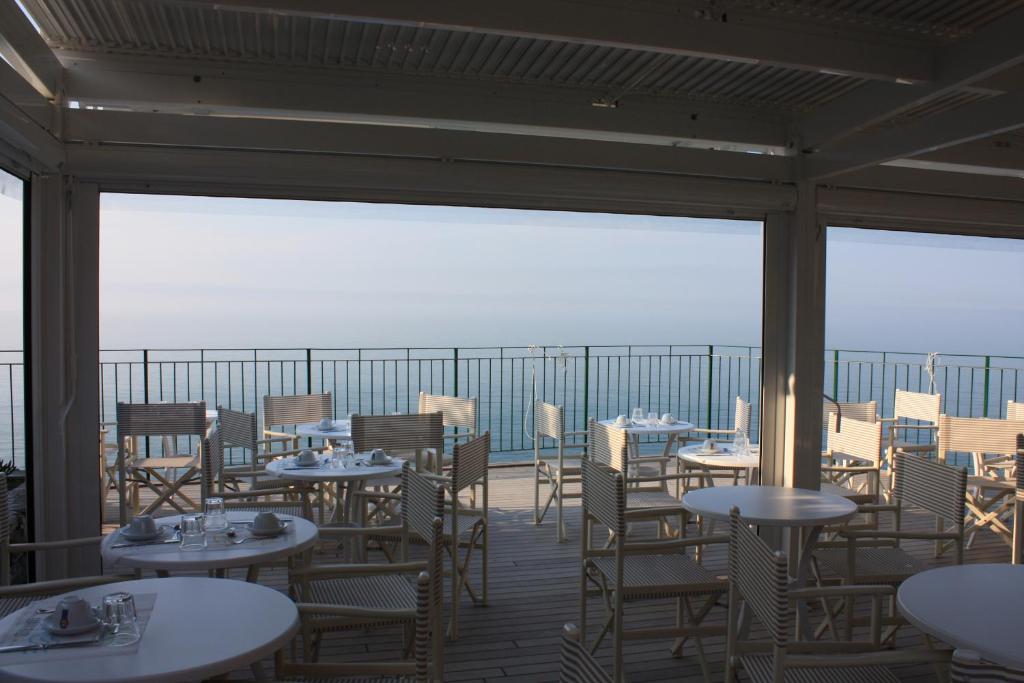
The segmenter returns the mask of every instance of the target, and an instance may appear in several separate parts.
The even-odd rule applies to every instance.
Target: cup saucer
[[[136,533],[131,530],[130,527],[124,527],[120,529],[120,533],[123,538],[130,542],[140,542],[154,540],[161,536],[164,527],[158,526],[154,531],[146,533]]]
[[[256,528],[255,525],[251,526],[249,530],[252,535],[256,537],[267,538],[274,537],[282,533],[286,530],[287,526],[285,523],[281,522],[277,528],[261,529]]]
[[[80,635],[95,630],[103,623],[97,616],[92,616],[90,621],[75,627],[61,628],[57,619],[57,615],[53,614],[45,618],[43,622],[46,629],[50,634],[67,636]]]

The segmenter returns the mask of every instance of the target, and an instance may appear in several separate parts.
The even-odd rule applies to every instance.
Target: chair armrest
[[[357,491],[349,495],[361,498],[376,499],[380,499],[401,500],[402,497],[400,493],[365,491]]]
[[[585,430],[581,431],[577,431],[563,432],[563,437],[585,436],[589,433]]]
[[[735,428],[728,429],[726,428],[707,428],[695,427],[688,431],[689,433],[712,434],[735,434],[737,433]]]
[[[402,526],[374,526],[370,527],[328,526],[322,526],[318,528],[319,538],[356,536],[374,534],[401,534],[404,530]]]
[[[900,531],[862,530],[849,530],[839,529],[838,533],[844,537],[852,541],[856,539],[882,539],[935,540],[952,539],[959,538],[960,534],[953,532]]]
[[[627,542],[624,549],[626,553],[658,553],[698,546],[717,544],[725,544],[729,542],[729,534],[719,534],[715,535],[686,537],[679,539],[675,539],[664,541],[651,541],[632,543]]]
[[[105,536],[97,536],[95,537],[90,537],[43,542],[38,542],[9,544],[10,552],[28,552],[65,549],[88,546],[101,543]]]
[[[900,510],[900,506],[893,504],[882,504],[867,503],[858,505],[858,512],[895,512]]]
[[[290,573],[291,578],[300,578],[314,581],[324,579],[345,576],[359,576],[385,574],[400,574],[424,571],[427,567],[427,562],[405,562],[392,564],[337,564],[317,565],[312,567],[293,569]]]
[[[363,618],[415,618],[416,614],[415,610],[377,608],[362,608],[331,604],[307,603],[295,603],[300,615],[344,617]]]
[[[850,472],[857,473],[855,472],[869,473],[878,471],[879,467],[869,466],[850,466],[828,465],[821,465],[821,471],[840,472]]]
[[[896,594],[896,590],[893,586],[885,585],[838,585],[834,586],[811,587],[789,590],[790,601],[847,596],[853,597],[864,596],[890,596]]]

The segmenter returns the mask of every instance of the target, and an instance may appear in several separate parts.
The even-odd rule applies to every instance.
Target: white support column
[[[29,368],[32,397],[32,430],[33,522],[36,541],[50,541],[99,535],[100,529],[98,443],[98,253],[99,193],[95,184],[79,184],[66,175],[33,175],[31,180],[29,260],[31,359]],[[97,546],[69,552],[50,551],[37,556],[37,578],[46,579],[99,573],[100,565]]]
[[[801,182],[796,212],[769,214],[765,223],[764,264],[762,447],[762,483],[813,489],[819,489],[824,346],[825,280],[825,226],[818,223],[815,204],[816,188],[811,184]]]

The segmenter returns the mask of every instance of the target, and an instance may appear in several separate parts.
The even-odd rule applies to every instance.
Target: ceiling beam
[[[901,126],[896,126],[854,136],[830,148],[827,152],[800,158],[802,177],[817,180],[893,160],[912,157],[1024,127],[1024,89],[967,105]]]
[[[24,14],[15,0],[0,0],[0,55],[41,95],[50,100],[54,99],[59,88],[61,66],[55,55]]]
[[[23,111],[5,97],[0,96],[0,142],[22,156],[19,163],[31,169],[56,170],[63,162],[65,157],[63,145],[38,123],[34,118]]]
[[[992,77],[1004,70],[1024,63],[1024,8],[988,24],[970,36],[937,49],[935,55],[935,76],[932,81],[913,85],[890,82],[869,83],[807,114],[796,126],[795,136],[803,150],[816,150],[860,130],[893,118],[903,112],[976,82]]]
[[[666,101],[662,99],[637,97],[626,106],[606,108],[592,106],[603,91],[409,76],[400,74],[371,74],[364,71],[269,68],[161,60],[120,59],[92,56],[65,59],[67,99],[89,105],[159,113],[195,114],[383,124],[629,143],[785,153],[786,124],[744,109]]]
[[[377,0],[183,0],[179,3],[214,9],[248,11],[464,31],[475,31],[508,36],[600,45],[677,55],[764,64],[802,70],[821,71],[862,78],[911,82],[926,81],[932,77],[931,51],[919,47],[844,37],[834,33],[819,35],[744,24],[741,19],[727,23],[696,18],[687,6],[662,6],[632,4],[586,3],[570,0],[519,0],[511,3],[481,2],[477,0],[390,0],[384,3]]]
[[[539,144],[529,136],[369,125],[156,114],[77,109],[66,111],[64,137],[68,143],[90,145],[124,145],[239,150],[297,152],[338,155],[418,158],[488,162],[570,168],[587,168],[787,182],[793,180],[792,159],[788,157],[621,143],[550,138]]]
[[[117,146],[113,147],[69,145],[67,171],[81,180],[98,183],[103,191],[216,194],[220,195],[485,206],[521,208],[754,218],[763,217],[765,211],[791,211],[796,196],[793,187],[776,183],[581,169],[543,168],[494,163],[342,156],[298,153],[207,150]]]

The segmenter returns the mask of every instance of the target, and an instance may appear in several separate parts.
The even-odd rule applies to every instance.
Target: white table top
[[[665,424],[659,423],[653,426],[645,424],[633,424],[623,428],[615,424],[615,419],[603,420],[599,424],[624,429],[629,434],[633,435],[648,434],[675,434],[692,430],[694,426],[691,422],[680,421],[670,424]]]
[[[819,526],[846,521],[856,513],[857,506],[849,500],[835,495],[803,489],[769,486],[748,485],[711,487],[687,492],[682,499],[682,506],[692,512],[717,520],[728,520],[731,507],[738,507],[743,518],[752,524],[787,527],[802,527]]]
[[[975,564],[939,568],[921,572],[904,581],[898,590],[897,599],[899,611],[917,628],[954,647],[975,651],[984,661],[1024,670],[1024,650],[1021,646],[1021,635],[1024,631],[1024,565],[996,564]]]
[[[183,551],[175,544],[148,545],[126,548],[112,548],[116,544],[126,542],[119,532],[109,534],[102,540],[101,551],[103,560],[106,565],[115,569],[125,567],[145,569],[164,570],[173,573],[177,572],[242,567],[269,563],[300,552],[313,545],[319,536],[316,525],[305,519],[285,514],[278,514],[278,518],[290,520],[287,529],[276,537],[250,541],[227,547],[208,547],[201,550]],[[229,521],[252,521],[256,512],[228,511]],[[174,526],[180,522],[180,515],[158,518],[157,524]]]
[[[344,481],[394,478],[401,473],[404,460],[397,458],[392,458],[391,464],[380,466],[363,465],[346,468],[332,468],[328,465],[324,465],[319,468],[309,468],[287,469],[294,467],[294,458],[283,458],[272,461],[266,465],[266,473],[277,478],[300,481]],[[367,461],[368,453],[356,454],[356,460]]]
[[[322,430],[317,423],[308,423],[296,425],[296,435],[301,437],[331,439],[351,439],[351,426],[349,420],[333,420],[333,429],[329,430]]]
[[[750,454],[741,456],[733,452],[732,444],[718,444],[718,452],[707,452],[702,444],[680,447],[677,455],[684,461],[703,466],[727,469],[750,469],[759,468],[760,463],[759,446],[752,445]]]
[[[299,629],[298,612],[293,602],[284,594],[266,587],[241,581],[188,577],[129,581],[73,591],[95,605],[100,603],[104,595],[120,591],[157,594],[156,602],[136,653],[107,655],[70,660],[47,661],[45,653],[31,653],[37,662],[0,667],[0,681],[49,681],[65,683],[111,683],[118,682],[199,680],[226,673],[265,658],[285,645]],[[25,610],[57,604],[59,596],[30,604]],[[16,618],[17,611],[0,621],[0,632],[10,628]]]

